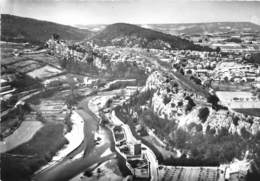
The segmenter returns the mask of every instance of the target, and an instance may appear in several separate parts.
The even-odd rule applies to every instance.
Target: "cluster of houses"
[[[213,83],[219,85],[226,83],[230,85],[232,84],[236,85],[245,84],[258,88],[260,87],[260,70],[258,66],[253,64],[247,63],[243,63],[243,55],[241,54],[235,55],[231,55],[227,57],[223,57],[215,52],[211,53],[207,52],[199,52],[187,51],[184,53],[180,51],[180,52],[175,53],[175,57],[172,61],[172,65],[173,69],[177,69],[182,71],[186,76],[191,77],[195,77],[202,85],[209,86]]]
[[[156,68],[155,66],[148,61],[147,62],[147,58],[144,53],[146,50],[139,48],[131,48],[131,50],[128,48],[118,48],[113,46],[109,46],[107,47],[99,47],[98,50],[103,56],[104,58],[102,59],[103,63],[111,64],[112,65],[120,63],[128,63],[134,66],[136,66],[140,69],[145,71],[146,73],[150,73],[154,71]]]
[[[73,58],[73,60],[78,61],[84,60],[83,59],[84,57],[87,51],[87,50],[78,45],[75,44],[69,45],[68,42],[66,42],[63,40],[58,39],[58,38],[53,37],[46,42],[47,46],[51,51],[51,53],[53,53],[57,55],[63,56],[65,58]]]
[[[102,70],[107,69],[106,65],[102,63],[102,60],[100,56],[95,51],[97,47],[91,42],[89,42],[85,44],[84,45],[66,42],[63,40],[58,39],[60,38],[51,37],[46,43],[47,46],[51,53],[60,57],[61,59],[65,61],[69,61],[77,63],[85,63],[92,64],[98,68]]]
[[[260,83],[260,69],[257,67],[253,65],[248,64],[244,64],[233,62],[223,62],[219,64],[218,65],[214,71],[213,76],[214,79],[220,81],[225,81],[237,83],[248,82],[255,83],[256,87],[258,84],[259,81]]]

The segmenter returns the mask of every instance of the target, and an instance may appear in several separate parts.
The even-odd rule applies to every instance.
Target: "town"
[[[47,36],[40,42],[19,42],[8,39],[1,40],[1,143],[1,180],[28,180],[41,181],[70,180],[74,181],[107,180],[173,180],[246,181],[259,179],[260,171],[259,153],[260,143],[260,29],[250,29],[248,24],[244,22],[245,29],[238,28],[236,24],[226,28],[219,24],[219,32],[190,33],[185,31],[185,25],[181,33],[172,27],[173,33],[169,31],[168,25],[150,25],[148,30],[142,26],[120,23],[109,25],[103,30],[84,39],[80,38],[73,40],[64,37],[63,27]],[[82,36],[83,30],[75,28],[67,32],[79,32],[78,36]],[[15,18],[6,14],[8,18]]]

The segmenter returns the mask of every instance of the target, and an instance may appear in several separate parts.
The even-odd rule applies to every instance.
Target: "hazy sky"
[[[260,1],[236,1],[206,0],[202,1],[194,0],[118,0],[0,0],[1,13],[5,13],[44,20],[52,21],[57,23],[73,25],[78,24],[108,24],[117,22],[138,23],[182,23],[205,22],[228,21],[249,21],[260,24]]]

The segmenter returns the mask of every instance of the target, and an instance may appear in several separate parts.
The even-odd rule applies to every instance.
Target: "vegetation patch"
[[[69,26],[62,25],[50,22],[45,21],[41,21],[29,18],[25,18],[17,16],[5,14],[2,14],[1,17],[2,28],[1,33],[2,33],[1,40],[5,41],[18,42],[28,42],[40,44],[44,44],[47,39],[50,38],[53,33],[58,32],[59,32],[60,36],[65,39],[68,40],[81,40],[85,38],[91,34],[88,30],[83,30]],[[44,30],[46,31],[41,31]]]
[[[24,105],[19,105],[18,108],[11,111],[7,115],[2,117],[3,120],[2,120],[0,128],[1,131],[0,136],[1,141],[3,138],[8,136],[12,134],[20,125],[23,121],[26,114],[30,114],[29,113],[31,110],[27,103]],[[8,104],[15,104],[16,102],[16,101],[15,102],[11,102]],[[2,101],[1,105],[1,107],[3,103]]]
[[[148,93],[140,93],[131,98],[129,104],[126,104],[116,110],[119,118],[132,127],[131,125],[141,124],[155,130],[155,133],[158,137],[167,142],[167,146],[169,150],[179,149],[183,155],[179,158],[172,157],[167,159],[161,160],[162,163],[168,165],[204,166],[216,166],[222,163],[229,163],[235,158],[242,159],[244,156],[246,151],[250,150],[251,154],[249,158],[255,159],[256,163],[259,158],[260,133],[253,135],[244,131],[241,135],[234,134],[230,134],[227,129],[223,128],[220,130],[218,135],[214,134],[214,130],[208,129],[204,135],[202,129],[197,125],[191,125],[191,128],[195,127],[197,129],[192,129],[188,131],[179,128],[175,120],[162,119],[149,108],[149,96],[144,96]],[[201,121],[208,115],[207,109],[201,109]],[[153,151],[157,152],[159,150],[153,149]],[[145,109],[141,108],[145,105]]]
[[[20,181],[26,180],[30,180],[30,176],[42,166],[48,163],[58,150],[68,143],[63,135],[64,127],[62,124],[47,124],[37,132],[31,140],[10,151],[6,153],[1,155],[1,169],[2,167],[1,174],[3,180],[15,180],[13,181],[22,180]]]

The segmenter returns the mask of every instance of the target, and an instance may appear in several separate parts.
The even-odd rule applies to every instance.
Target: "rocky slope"
[[[249,133],[255,135],[260,129],[260,118],[258,117],[247,116],[228,110],[219,110],[217,111],[211,108],[211,106],[204,100],[200,97],[182,89],[180,85],[172,79],[163,75],[159,72],[154,72],[149,76],[147,80],[146,85],[143,91],[148,90],[153,90],[156,92],[153,94],[151,106],[153,110],[159,117],[170,120],[174,120],[178,123],[178,127],[181,127],[187,130],[191,130],[198,131],[203,131],[204,135],[206,133],[217,134],[223,129],[229,130],[227,131],[232,134],[238,133],[240,135]]]

